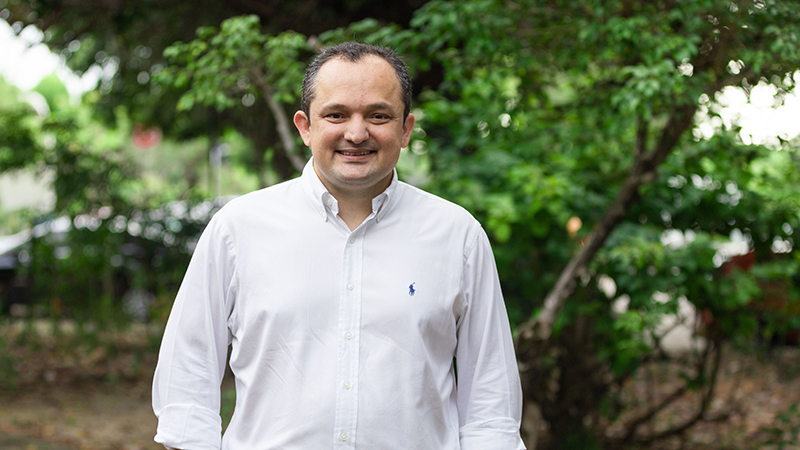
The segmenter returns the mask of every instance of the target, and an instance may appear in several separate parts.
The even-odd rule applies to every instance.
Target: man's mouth
[[[339,151],[337,152],[345,156],[364,156],[369,154],[373,152],[373,151],[350,152],[345,151]]]

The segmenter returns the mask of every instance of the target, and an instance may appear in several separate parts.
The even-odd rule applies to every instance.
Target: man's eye
[[[373,116],[374,119],[383,121],[384,120],[389,120],[390,118],[388,115],[384,114],[377,114]]]

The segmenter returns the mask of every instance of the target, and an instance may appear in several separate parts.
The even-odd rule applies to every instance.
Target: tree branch
[[[297,172],[302,172],[305,162],[297,153],[294,141],[291,127],[285,111],[279,102],[275,99],[275,95],[271,86],[266,82],[266,78],[260,68],[251,66],[249,71],[251,78],[260,91],[275,119],[277,129],[284,151],[285,155]]]
[[[711,377],[708,390],[706,391],[701,400],[700,407],[696,414],[680,425],[650,436],[635,440],[636,443],[648,444],[662,439],[682,433],[690,428],[700,421],[704,419],[715,390],[721,361],[722,350],[719,345],[715,345],[715,354],[713,364],[711,371]]]
[[[660,403],[638,417],[628,422],[626,426],[627,432],[621,441],[626,444],[631,441],[640,426],[653,418],[657,414],[685,394],[689,389],[687,384],[685,384],[677,389]],[[704,351],[697,365],[698,374],[703,370],[707,361],[711,346],[707,346]]]
[[[607,238],[621,221],[631,205],[638,201],[637,197],[638,189],[655,178],[657,167],[662,163],[677,144],[681,135],[692,126],[696,108],[695,104],[680,106],[673,112],[654,149],[638,157],[621,189],[603,217],[596,226],[583,248],[571,259],[560,275],[555,285],[545,298],[544,307],[536,318],[521,325],[518,337],[518,352],[526,350],[525,342],[534,339],[547,340],[552,332],[552,325],[567,299],[573,293],[577,278],[582,275]],[[640,124],[637,134],[643,137],[645,128]]]

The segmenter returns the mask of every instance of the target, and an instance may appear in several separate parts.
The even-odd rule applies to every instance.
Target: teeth
[[[356,153],[352,152],[340,152],[344,155],[347,156],[361,156],[366,155],[370,153],[370,151],[367,151],[363,152]]]

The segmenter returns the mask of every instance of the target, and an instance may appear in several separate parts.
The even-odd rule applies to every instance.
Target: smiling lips
[[[355,152],[339,151],[337,152],[345,156],[364,156],[374,152],[370,150],[370,151]]]

